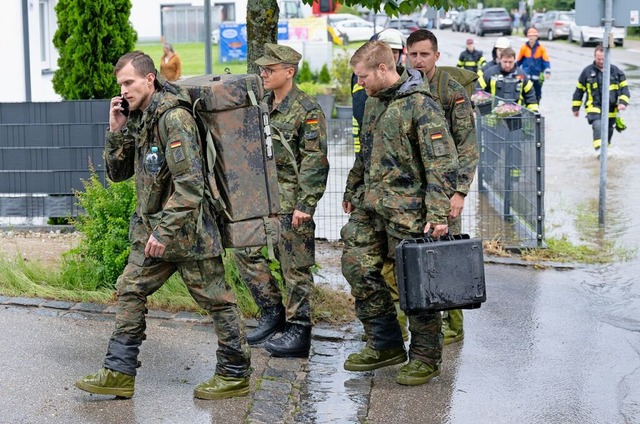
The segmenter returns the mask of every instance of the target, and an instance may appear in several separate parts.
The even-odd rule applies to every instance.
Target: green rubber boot
[[[424,384],[440,374],[439,367],[417,360],[413,359],[400,368],[396,380],[397,384],[415,386]]]
[[[99,372],[87,376],[81,379],[77,380],[75,384],[77,388],[94,394],[107,395],[112,395],[125,398],[131,398],[134,393],[135,376],[130,375],[104,368],[103,367]]]
[[[200,399],[206,399],[211,400],[245,396],[249,394],[249,377],[240,378],[236,377],[227,377],[215,374],[211,379],[194,387],[194,397]]]
[[[407,355],[404,347],[381,350],[376,350],[366,345],[361,352],[350,354],[344,364],[344,369],[350,371],[367,371],[398,364],[404,363],[407,359]]]
[[[462,310],[450,310],[448,311],[444,311],[442,315],[442,332],[444,339],[444,345],[448,345],[454,343],[462,341],[464,339],[463,320],[463,314]]]

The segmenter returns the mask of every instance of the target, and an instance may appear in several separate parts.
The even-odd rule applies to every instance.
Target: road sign
[[[604,11],[605,5],[605,0],[576,0],[575,7],[575,21],[577,25],[594,26],[603,26]],[[612,0],[613,9],[612,16],[614,20],[613,26],[623,27],[630,26],[640,26],[640,2],[637,0]]]

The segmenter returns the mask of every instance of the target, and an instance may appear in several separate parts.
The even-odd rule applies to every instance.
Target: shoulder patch
[[[319,105],[313,100],[305,94],[299,96],[298,100],[303,107],[304,107],[306,111],[311,111],[316,109],[320,109]]]

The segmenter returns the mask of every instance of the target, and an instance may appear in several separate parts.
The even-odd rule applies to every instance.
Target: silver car
[[[575,21],[575,13],[571,11],[560,11],[554,10],[546,12],[541,22],[537,23],[535,26],[539,34],[539,38],[545,38],[550,41],[551,41],[557,38],[568,38],[569,36],[571,24]]]

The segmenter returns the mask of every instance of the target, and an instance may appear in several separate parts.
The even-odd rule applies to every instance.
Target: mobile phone
[[[129,104],[125,97],[124,96],[121,96],[121,107],[124,109],[121,111],[123,115],[128,117],[129,115]]]

